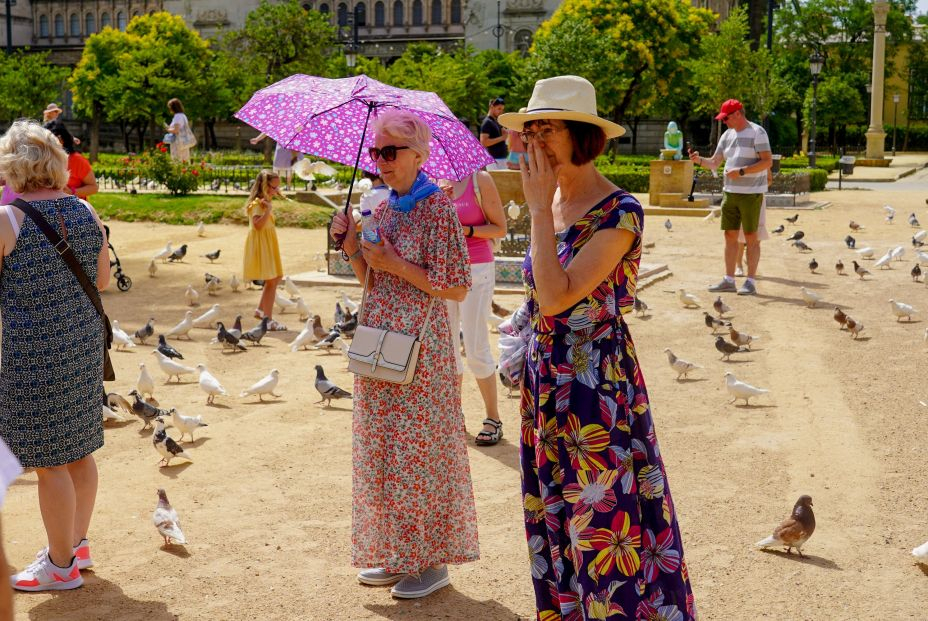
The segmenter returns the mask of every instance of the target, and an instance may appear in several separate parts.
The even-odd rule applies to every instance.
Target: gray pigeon
[[[170,416],[170,413],[154,406],[145,401],[137,390],[133,390],[128,393],[129,396],[134,397],[134,401],[131,406],[132,412],[138,416],[144,422],[143,429],[149,427],[155,419],[161,416]]]
[[[345,320],[345,313],[340,303],[336,302],[335,312],[334,317],[334,324],[337,325],[341,323]]]
[[[167,435],[165,428],[164,418],[160,417],[155,418],[156,430],[152,437],[152,441],[155,448],[162,456],[160,464],[164,467],[169,466],[172,459],[176,457],[182,458],[192,462],[192,459],[174,439]]]
[[[154,318],[150,318],[146,324],[135,332],[134,336],[141,344],[145,344],[145,339],[153,335],[154,333],[153,325],[154,321]]]
[[[321,396],[319,403],[326,402],[326,408],[330,405],[332,399],[352,398],[352,394],[338,387],[327,378],[321,365],[315,365],[316,375],[314,386]]]
[[[212,263],[219,258],[222,249],[218,249],[215,251],[201,256],[208,259]]]
[[[233,328],[228,330],[230,334],[240,339],[242,335],[242,315],[238,314],[236,317],[233,326]]]
[[[158,337],[159,344],[157,350],[165,356],[171,358],[183,359],[183,357],[178,350],[168,344],[164,335],[163,334]]]
[[[358,313],[352,313],[345,319],[347,320],[335,325],[341,334],[349,338],[353,337],[358,325]]]
[[[856,247],[856,239],[850,235],[847,235],[844,240],[848,249],[853,249]]]
[[[240,343],[240,339],[232,334],[227,330],[222,322],[217,322],[218,329],[217,334],[217,340],[222,344],[223,348],[230,347],[235,351],[244,351],[246,350],[245,346]]]
[[[268,317],[264,317],[261,321],[259,325],[246,332],[242,333],[241,340],[252,342],[256,345],[258,345],[267,332],[267,327],[270,319]]]
[[[172,252],[172,254],[167,258],[171,262],[182,262],[187,252],[187,244],[184,244]]]
[[[720,335],[716,337],[715,346],[718,351],[723,354],[722,359],[726,360],[730,360],[730,355],[734,353],[746,351],[745,349],[734,344],[726,341],[723,336]]]
[[[792,235],[785,239],[788,241],[796,241],[801,240],[804,236],[805,235],[803,231],[799,230],[796,230]]]
[[[796,240],[791,244],[801,251],[811,251],[812,249],[806,243],[801,240]]]

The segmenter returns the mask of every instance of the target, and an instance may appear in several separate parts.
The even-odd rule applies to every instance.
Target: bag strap
[[[49,223],[40,212],[24,200],[17,198],[11,204],[18,208],[31,218],[48,239],[54,249],[70,269],[93,304],[96,310],[101,317],[105,316],[99,293],[90,281],[68,242],[62,238],[59,234]]]

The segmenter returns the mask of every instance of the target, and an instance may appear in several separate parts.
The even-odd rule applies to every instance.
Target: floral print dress
[[[539,621],[606,619],[687,621],[697,618],[681,538],[650,411],[647,392],[632,340],[622,316],[633,308],[641,250],[643,211],[636,199],[620,189],[597,205],[575,224],[559,234],[557,252],[564,268],[597,231],[608,228],[623,228],[636,234],[633,246],[606,280],[583,300],[554,317],[539,314],[530,256],[526,257],[523,267],[533,328],[521,398],[521,462],[525,524]]]
[[[479,558],[475,507],[466,446],[465,427],[446,303],[435,297],[421,347],[415,376],[411,384],[401,385],[360,377],[355,378],[353,441],[352,562],[355,567],[382,567],[391,572],[415,573],[437,563],[461,564]],[[437,290],[471,285],[469,259],[463,234],[453,203],[440,191],[421,201],[408,213],[396,212],[382,203],[374,213],[382,234],[403,258],[426,269],[430,285]],[[406,280],[390,273],[371,271],[371,285],[362,314],[362,324],[418,336],[431,297]]]

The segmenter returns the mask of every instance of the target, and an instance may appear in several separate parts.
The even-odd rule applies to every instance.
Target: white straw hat
[[[589,81],[581,77],[568,75],[554,77],[537,81],[531,97],[524,113],[505,113],[499,116],[498,121],[504,127],[517,131],[522,131],[524,124],[538,119],[556,119],[590,123],[603,129],[607,138],[615,138],[623,135],[626,131],[622,126],[599,116],[597,112],[595,88]]]

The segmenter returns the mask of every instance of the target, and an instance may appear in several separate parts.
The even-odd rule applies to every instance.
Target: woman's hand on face
[[[398,264],[399,257],[391,243],[385,238],[381,236],[381,243],[374,244],[363,239],[361,241],[361,248],[366,262],[373,270],[392,272],[394,267]]]
[[[527,163],[524,158],[520,158],[520,167],[525,198],[532,217],[538,214],[550,214],[557,185],[557,176],[549,163],[547,155],[537,142],[533,141],[528,147],[530,153],[530,157]]]

